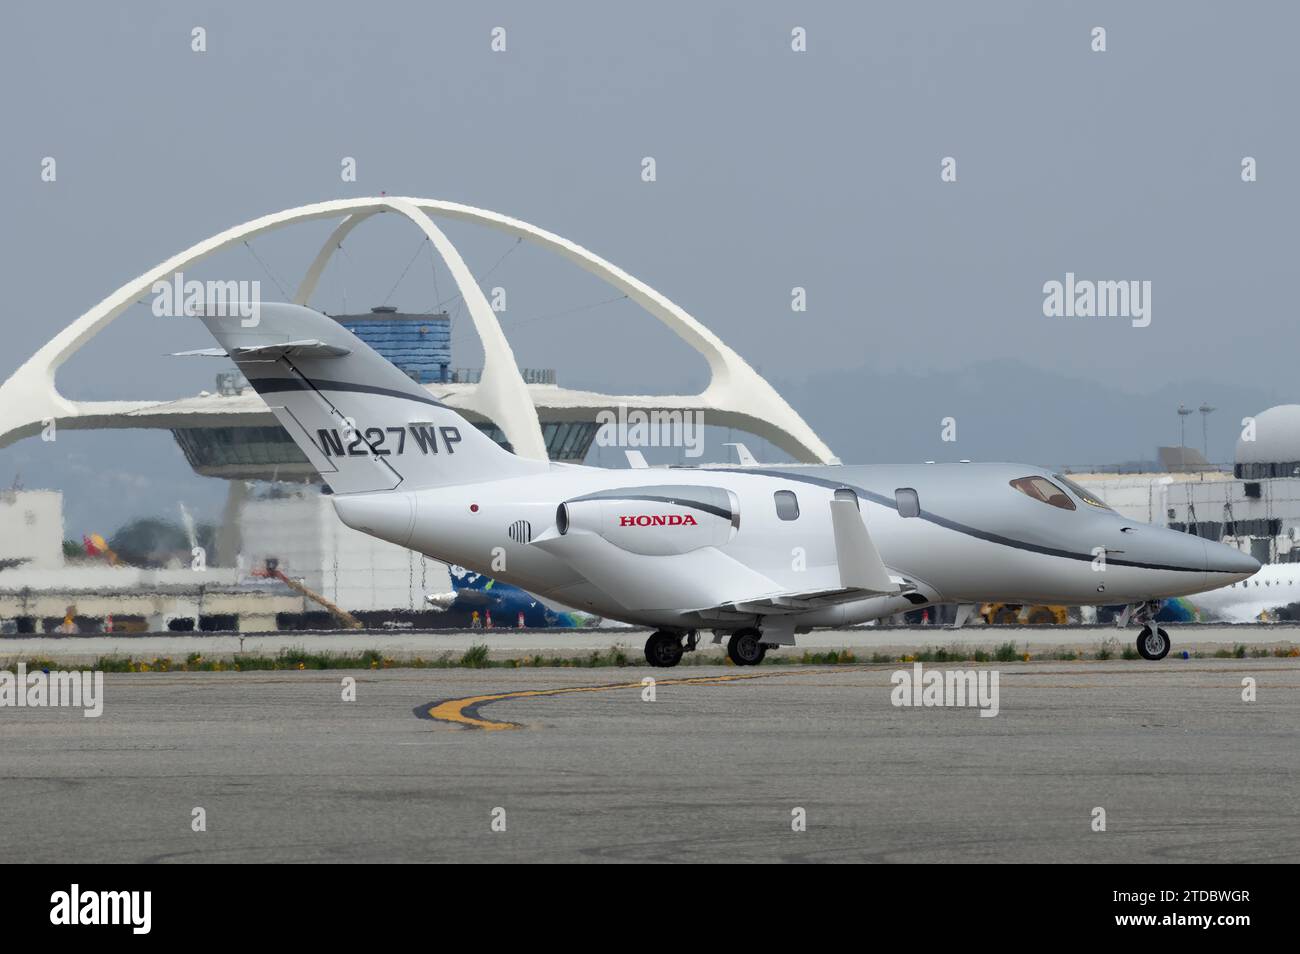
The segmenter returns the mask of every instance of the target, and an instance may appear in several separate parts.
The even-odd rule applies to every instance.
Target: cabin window
[[[782,520],[791,521],[799,518],[799,507],[797,497],[793,491],[781,490],[774,493],[774,498],[777,515]]]
[[[896,506],[900,517],[918,517],[920,513],[919,497],[917,491],[912,488],[897,488],[895,493]]]
[[[861,510],[859,499],[855,491],[847,488],[842,488],[834,491],[834,499],[839,500],[850,500],[858,510]]]
[[[1073,511],[1077,509],[1073,501],[1056,485],[1044,478],[1036,476],[1029,476],[1010,481],[1010,486],[1032,498],[1059,508],[1065,510]]]

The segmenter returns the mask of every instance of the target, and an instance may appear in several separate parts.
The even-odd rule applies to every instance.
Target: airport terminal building
[[[1164,472],[1131,474],[1103,473],[1073,474],[1071,478],[1089,487],[1118,512],[1139,521],[1158,524],[1236,546],[1264,563],[1300,562],[1300,405],[1280,405],[1261,412],[1238,441],[1231,472],[1206,465],[1199,453],[1186,449],[1186,453],[1161,455],[1171,469]]]

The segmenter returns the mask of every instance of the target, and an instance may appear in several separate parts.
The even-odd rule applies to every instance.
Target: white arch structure
[[[227,230],[198,243],[120,287],[58,333],[0,385],[0,447],[39,432],[46,420],[68,427],[159,427],[235,425],[274,421],[255,394],[226,399],[219,407],[202,398],[173,401],[72,401],[59,393],[54,379],[60,365],[161,280],[231,246],[287,225],[323,218],[342,217],[300,282],[293,301],[306,305],[338,246],[356,226],[378,213],[397,212],[420,228],[453,276],[484,349],[484,367],[479,384],[440,395],[446,403],[496,424],[519,455],[540,459],[547,457],[537,411],[542,407],[551,419],[590,419],[596,409],[623,405],[648,409],[703,411],[705,423],[739,428],[757,434],[804,462],[835,463],[834,454],[773,388],[717,336],[665,296],[581,246],[520,220],[466,205],[432,199],[384,196],[320,202],[267,215]],[[712,374],[706,390],[694,396],[612,396],[525,383],[495,313],[457,250],[430,215],[487,225],[556,252],[635,300],[705,358]]]

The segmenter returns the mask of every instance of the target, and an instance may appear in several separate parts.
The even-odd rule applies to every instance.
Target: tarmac
[[[1300,658],[1170,659],[1162,661],[1030,662],[924,667],[999,675],[997,716],[981,716],[979,706],[901,706],[895,683],[911,665],[549,669],[518,668],[105,674],[102,715],[87,719],[79,708],[0,708],[0,859],[7,862],[721,862],[725,861],[912,862],[1300,862]]]

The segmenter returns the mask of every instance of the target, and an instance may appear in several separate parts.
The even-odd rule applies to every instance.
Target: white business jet
[[[262,303],[258,325],[245,328],[238,318],[203,317],[224,352],[235,362],[330,488],[338,515],[348,526],[448,563],[482,572],[553,601],[615,619],[656,628],[644,648],[652,666],[674,666],[710,629],[738,666],[759,664],[769,647],[794,645],[796,635],[815,627],[842,627],[937,603],[1129,604],[1131,618],[1142,624],[1137,650],[1146,658],[1159,659],[1169,651],[1169,637],[1152,619],[1161,599],[1224,586],[1251,576],[1260,564],[1235,549],[1180,532],[1127,521],[1077,485],[1037,466],[998,463],[902,466],[752,466],[668,470],[612,470],[520,458],[495,443],[335,321],[303,306]]]

